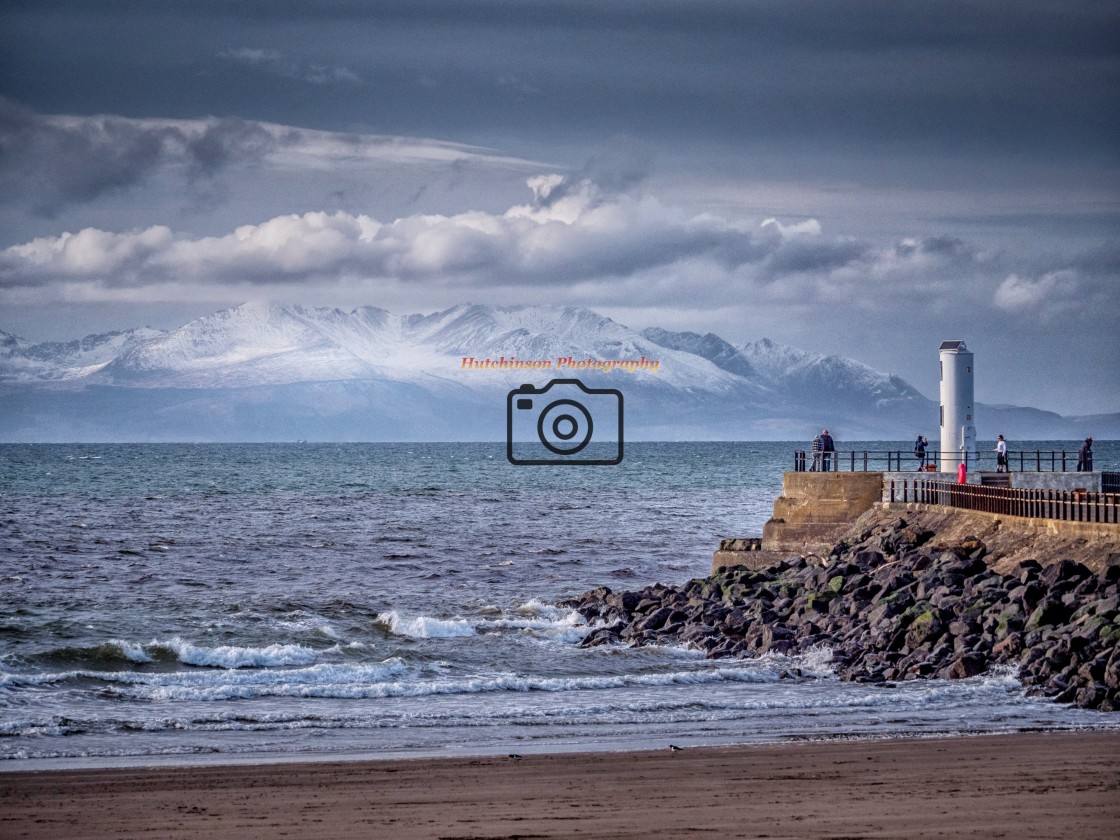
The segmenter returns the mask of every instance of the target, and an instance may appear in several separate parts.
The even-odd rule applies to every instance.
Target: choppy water
[[[826,737],[879,736],[1120,725],[1119,719],[1027,698],[1011,672],[957,682],[914,682],[888,688],[843,684],[832,675],[826,650],[809,657],[710,662],[691,650],[577,647],[587,628],[576,613],[555,606],[560,599],[599,585],[630,588],[706,575],[719,537],[760,534],[795,445],[777,443],[634,443],[619,467],[512,467],[497,444],[0,445],[0,760],[0,770],[50,765],[335,755],[382,756],[609,749]],[[1120,446],[1097,444],[1097,467],[1116,468]]]

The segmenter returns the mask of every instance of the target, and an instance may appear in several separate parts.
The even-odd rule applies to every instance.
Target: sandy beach
[[[1115,838],[1120,819],[1120,732],[1079,732],[909,740],[829,742],[637,752],[537,755],[472,758],[0,773],[0,837],[14,838],[238,837],[548,838],[747,837],[950,837]]]

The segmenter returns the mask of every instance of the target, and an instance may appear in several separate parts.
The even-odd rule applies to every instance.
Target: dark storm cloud
[[[235,119],[212,120],[191,130],[171,124],[147,123],[112,117],[75,120],[42,117],[0,96],[0,200],[29,202],[35,212],[49,216],[68,204],[88,202],[108,193],[141,185],[162,167],[181,166],[189,179],[211,175],[232,163],[258,160],[276,146],[274,138],[260,126]]]
[[[473,175],[476,181],[498,171],[531,171],[529,162],[491,154],[484,149],[416,138],[322,132],[234,118],[208,118],[197,120],[136,119],[113,116],[80,117],[38,114],[0,96],[0,207],[51,218],[70,207],[90,204],[106,196],[124,193],[141,204],[157,194],[174,206],[208,206],[228,192],[227,169],[252,170],[263,182],[276,184],[304,172],[319,179],[333,177],[372,186],[387,169],[428,173],[446,171],[452,185]]]
[[[971,256],[972,248],[959,238],[946,236],[925,237],[919,241],[909,241],[896,245],[896,250],[899,254],[908,256],[915,253],[920,253],[952,257]]]
[[[922,178],[924,173],[895,159],[983,156],[989,164],[957,177],[994,176],[1029,159],[1078,163],[1088,156],[1116,164],[1120,125],[1115,109],[1120,33],[1115,3],[972,2],[725,2],[721,0],[567,1],[326,2],[42,3],[11,7],[2,15],[7,93],[43,112],[193,115],[215,112],[333,129],[357,125],[369,130],[480,141],[496,136],[538,147],[628,134],[652,143],[726,143],[772,159],[800,155],[800,166],[843,168],[884,179]],[[285,74],[288,84],[268,82]]]
[[[800,238],[794,240],[775,252],[768,262],[768,269],[772,277],[779,278],[795,273],[826,272],[853,265],[866,258],[871,250],[868,243],[853,240],[821,241],[814,239]]]

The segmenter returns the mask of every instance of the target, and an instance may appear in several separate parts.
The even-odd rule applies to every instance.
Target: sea
[[[803,656],[709,660],[691,648],[579,647],[591,627],[562,600],[601,585],[621,590],[706,576],[720,537],[759,535],[800,443],[634,443],[617,466],[513,465],[500,443],[56,444],[0,446],[0,771],[80,767],[621,750],[825,739],[881,738],[1120,727],[1120,716],[1080,710],[1027,695],[1012,669],[958,681],[924,680],[877,686],[844,683],[835,676],[827,647]],[[1118,469],[1120,443],[1096,443],[1096,468]],[[909,442],[844,443],[840,448],[909,450]],[[1077,443],[1038,441],[1022,448],[1076,450]]]

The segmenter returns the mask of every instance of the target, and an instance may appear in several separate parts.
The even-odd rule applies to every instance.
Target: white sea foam
[[[427,616],[405,617],[394,611],[378,614],[377,621],[387,627],[392,634],[420,639],[467,637],[475,635],[475,629],[467,619],[441,619]]]
[[[336,629],[328,622],[316,616],[300,612],[298,612],[286,618],[276,621],[277,626],[286,631],[307,632],[319,634],[328,638],[339,640],[343,638]]]
[[[419,672],[395,656],[380,663],[321,663],[299,668],[239,669],[196,670],[167,672],[82,670],[26,673],[12,672],[0,673],[0,686],[33,686],[57,684],[75,680],[92,679],[111,685],[126,686],[137,686],[143,691],[179,686],[191,687],[228,686],[247,687],[277,685],[325,685],[383,681]]]
[[[508,629],[528,631],[533,635],[567,643],[577,643],[585,637],[590,628],[581,614],[574,610],[561,608],[543,603],[534,599],[516,608],[514,616],[506,616],[481,623],[477,628],[481,632]]]
[[[663,672],[564,677],[510,673],[457,676],[447,674],[447,667],[411,665],[396,657],[377,663],[318,663],[308,667],[164,672],[112,672],[85,670],[45,674],[0,673],[0,685],[9,688],[54,684],[80,679],[95,679],[111,687],[104,690],[125,700],[205,702],[262,698],[326,698],[344,700],[429,697],[479,694],[586,693],[621,690],[627,693],[605,703],[577,702],[571,708],[573,717],[616,711],[637,714],[678,709],[705,709],[709,711],[861,709],[913,709],[916,702],[923,707],[966,700],[982,703],[1023,696],[1022,686],[1011,672],[1005,670],[959,681],[915,681],[873,690],[854,684],[837,684],[829,675],[826,649],[814,655],[792,658],[777,656],[720,665],[697,663],[698,667]],[[806,676],[816,667],[830,689],[822,692],[806,692],[785,678],[795,666]],[[788,691],[742,694],[726,692],[735,684],[780,684],[788,685]],[[653,697],[645,692],[662,688],[710,686],[710,692]],[[479,720],[519,716],[521,712],[473,707],[470,716]],[[25,728],[50,726],[50,721],[9,723],[4,735]],[[531,714],[565,717],[563,709]]]
[[[536,637],[567,643],[578,643],[590,629],[580,614],[574,610],[558,608],[532,599],[518,608],[510,615],[503,615],[492,607],[483,608],[482,613],[500,613],[496,618],[484,617],[473,620],[465,618],[438,618],[430,616],[405,616],[395,610],[378,614],[377,621],[395,635],[419,639],[458,638],[509,630],[524,631]]]
[[[316,650],[295,644],[274,644],[262,647],[221,646],[210,648],[199,646],[176,637],[168,641],[154,640],[144,647],[148,650],[164,649],[172,652],[177,660],[185,664],[230,669],[288,666],[310,664],[321,655]]]
[[[153,658],[145,651],[144,646],[138,643],[123,640],[113,639],[108,644],[120,651],[121,656],[134,663],[143,664],[152,662]]]
[[[211,701],[263,697],[365,699],[516,692],[568,692],[713,684],[730,682],[771,683],[780,680],[784,669],[760,661],[737,667],[640,674],[564,677],[509,673],[470,676],[426,678],[395,660],[377,667],[323,663],[303,669],[277,669],[266,671],[129,675],[122,693],[140,699]]]

